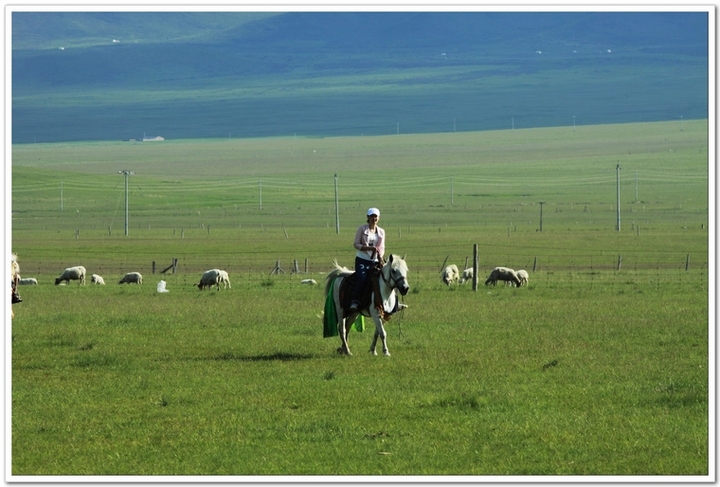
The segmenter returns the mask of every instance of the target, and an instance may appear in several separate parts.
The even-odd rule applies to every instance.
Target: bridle
[[[391,266],[388,266],[390,271],[389,274],[390,274],[390,278],[389,279],[393,281],[391,285],[391,283],[385,276],[385,266],[383,266],[380,275],[383,281],[391,290],[395,289],[399,279],[394,279],[392,276],[392,270]]]

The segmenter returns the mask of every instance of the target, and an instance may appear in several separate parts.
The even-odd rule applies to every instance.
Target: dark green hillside
[[[460,131],[566,125],[708,118],[707,13],[490,12],[460,13],[297,12],[281,14],[215,13],[47,13],[13,12],[13,104],[13,143],[140,138],[145,134],[174,138],[219,137],[368,135]]]

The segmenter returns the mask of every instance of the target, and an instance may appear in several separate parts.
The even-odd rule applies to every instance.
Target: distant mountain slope
[[[260,13],[237,13],[233,14],[208,12],[109,12],[14,12],[12,18],[13,30],[12,35],[13,49],[51,49],[61,47],[104,45],[111,43],[113,39],[126,43],[135,42],[145,43],[168,42],[196,42],[207,37],[214,37],[226,29],[237,28],[247,23],[266,18],[278,14]]]
[[[453,129],[478,130],[505,127],[511,118],[520,125],[557,125],[579,114],[583,123],[606,123],[707,116],[708,16],[706,12],[312,12],[265,13],[120,12],[12,12],[13,141],[133,138],[145,132],[171,137],[256,136],[289,134],[326,135],[387,133],[391,129],[424,132]]]

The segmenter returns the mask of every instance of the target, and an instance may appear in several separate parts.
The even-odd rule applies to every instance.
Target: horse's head
[[[402,296],[406,295],[410,288],[407,280],[408,268],[404,259],[396,255],[391,254],[384,268],[384,273],[389,272],[388,284],[394,288],[397,288]]]

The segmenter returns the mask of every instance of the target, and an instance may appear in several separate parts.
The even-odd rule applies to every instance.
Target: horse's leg
[[[370,307],[370,312],[376,327],[375,333],[372,341],[370,351],[373,355],[377,355],[376,348],[377,341],[378,337],[380,338],[382,343],[383,353],[386,356],[390,356],[390,354],[387,345],[387,335],[383,325],[382,320],[379,315],[377,310],[373,307]]]
[[[341,346],[338,350],[338,353],[348,355],[352,355],[349,349],[348,342],[347,338],[352,321],[347,318],[351,317],[343,317],[343,313],[341,309],[338,312],[338,327],[339,333],[341,340]]]

